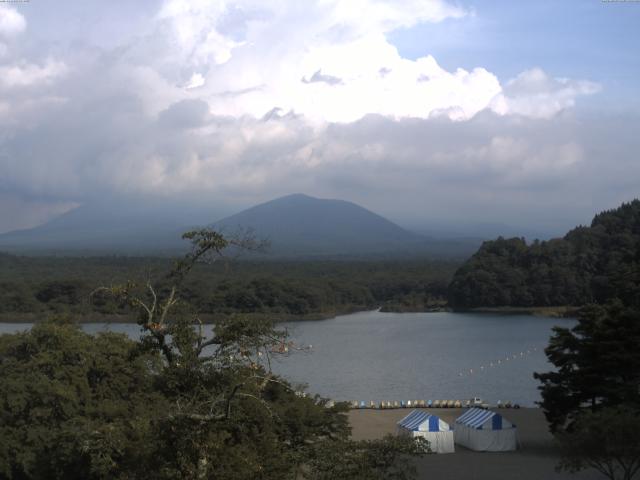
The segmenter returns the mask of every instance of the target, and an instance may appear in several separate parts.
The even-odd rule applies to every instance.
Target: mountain
[[[279,254],[348,254],[390,250],[419,243],[423,239],[418,235],[407,231],[383,217],[353,203],[341,200],[320,199],[301,194],[292,194],[255,206],[215,223],[214,227],[227,232],[233,232],[239,229],[251,228],[258,237],[268,239],[271,244],[270,251]]]
[[[369,255],[379,253],[390,255],[407,255],[424,254],[453,256],[470,254],[479,245],[475,241],[472,246],[467,242],[445,241],[435,241],[404,229],[383,217],[351,202],[333,199],[320,199],[301,194],[292,194],[253,207],[215,223],[214,227],[228,233],[247,228],[253,230],[256,236],[270,241],[270,252],[276,255],[297,256],[320,255]]]
[[[186,250],[186,244],[181,238],[182,233],[197,226],[210,225],[230,235],[241,229],[252,229],[258,237],[268,239],[271,245],[266,258],[292,257],[345,256],[354,257],[378,255],[399,256],[467,257],[473,253],[482,242],[478,239],[434,239],[406,230],[381,216],[351,202],[340,200],[320,199],[301,194],[295,194],[279,198],[250,208],[212,224],[212,219],[221,218],[208,206],[189,207],[158,201],[144,201],[129,198],[110,202],[95,202],[83,205],[43,225],[30,229],[11,232],[0,235],[0,250],[13,253],[83,255],[119,254],[136,255],[180,254]]]
[[[139,255],[164,253],[174,254],[185,250],[185,242],[180,238],[182,233],[195,225],[204,225],[210,222],[215,213],[209,208],[191,206],[187,208],[161,201],[153,202],[145,202],[134,199],[123,199],[107,203],[95,202],[80,206],[42,225],[29,229],[13,231],[0,235],[0,250],[22,253],[51,254],[86,254],[90,255],[112,253]]]

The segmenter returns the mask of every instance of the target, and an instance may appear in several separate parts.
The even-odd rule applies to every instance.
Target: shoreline
[[[64,316],[68,315],[72,322],[76,323],[91,324],[109,323],[122,324],[133,324],[137,323],[135,314],[105,314],[94,312],[83,314],[74,314],[47,312],[41,313],[4,313],[0,314],[0,324],[19,324],[38,323],[45,320],[59,315]],[[356,309],[348,309],[337,311],[312,313],[303,315],[283,314],[244,313],[240,312],[232,314],[201,314],[200,317],[204,324],[213,324],[219,319],[224,318],[228,318],[235,315],[262,320],[272,321],[276,323],[296,322],[319,321],[333,319],[340,316],[358,313],[373,312],[379,309],[370,307],[362,310]]]
[[[444,306],[430,307],[423,309],[389,309],[383,306],[368,306],[364,309],[350,308],[325,312],[317,312],[300,315],[285,313],[281,314],[271,313],[244,313],[240,312],[231,314],[204,314],[200,316],[204,324],[213,324],[218,319],[237,315],[262,320],[272,321],[276,323],[316,321],[329,320],[340,316],[358,313],[374,312],[395,313],[438,313],[442,312],[517,315],[538,316],[556,318],[574,318],[581,307],[567,306],[543,307],[478,307],[466,309],[456,309]],[[69,315],[73,322],[90,324],[105,323],[136,323],[135,315],[115,314],[105,314],[96,312],[71,314],[50,312],[36,313],[17,313],[0,313],[0,323],[37,323],[57,315]]]
[[[477,307],[465,309],[456,309],[450,310],[456,313],[490,313],[497,314],[520,315],[542,316],[556,318],[574,318],[577,314],[581,307],[579,306],[573,306],[564,305],[560,306],[520,307],[511,307],[507,306],[499,307]]]

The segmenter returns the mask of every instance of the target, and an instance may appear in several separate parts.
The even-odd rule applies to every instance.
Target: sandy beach
[[[474,452],[456,444],[456,452],[452,454],[430,455],[418,461],[419,478],[433,480],[468,480],[489,480],[504,479],[523,480],[566,479],[587,480],[603,478],[597,471],[583,471],[578,474],[560,473],[555,472],[559,457],[541,410],[536,408],[524,408],[516,410],[512,409],[496,410],[518,426],[519,449],[514,452],[496,453]],[[357,440],[380,438],[386,434],[396,434],[396,422],[409,413],[412,409],[398,409],[396,410],[352,410],[349,414],[353,438]],[[428,409],[443,420],[452,424],[457,417],[463,413],[464,409]]]

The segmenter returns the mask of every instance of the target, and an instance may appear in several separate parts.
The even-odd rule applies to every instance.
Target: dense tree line
[[[616,297],[628,304],[637,303],[640,296],[640,200],[635,200],[612,210],[603,212],[595,216],[590,226],[578,226],[562,238],[545,241],[535,241],[528,245],[524,239],[519,238],[505,239],[501,237],[494,241],[485,242],[481,247],[455,274],[449,289],[449,303],[456,307],[535,306],[584,305],[590,303],[604,303]]]
[[[325,399],[303,394],[270,370],[271,360],[284,344],[296,349],[283,332],[268,322],[236,315],[216,322],[212,335],[205,334],[197,310],[181,295],[183,282],[205,256],[219,256],[228,243],[222,236],[207,230],[192,233],[193,252],[175,265],[166,276],[140,283],[129,281],[103,287],[99,290],[130,311],[144,333],[138,342],[109,332],[91,336],[62,316],[35,325],[30,331],[0,337],[0,480],[205,479],[285,479],[406,480],[414,477],[415,465],[406,457],[423,455],[428,449],[426,442],[391,437],[369,442],[351,440],[345,404],[331,405]]]
[[[640,201],[635,200],[616,209],[596,215],[590,227],[578,227],[561,239],[526,246],[523,241],[500,239],[487,245],[457,273],[450,292],[457,302],[493,302],[498,305],[516,302],[547,304],[554,303],[579,305],[576,324],[571,328],[556,327],[545,352],[555,370],[534,375],[541,383],[542,407],[552,431],[556,436],[562,449],[561,469],[574,472],[587,468],[594,468],[611,480],[631,480],[640,469],[640,354],[638,348],[640,340]],[[465,289],[477,278],[489,279],[478,297],[472,298]]]
[[[636,306],[626,306],[619,299],[604,305],[587,305],[580,310],[577,324],[571,328],[554,327],[554,333],[545,351],[551,363],[557,367],[554,371],[534,375],[541,383],[540,388],[543,400],[541,404],[549,421],[552,431],[570,430],[577,416],[584,410],[597,410],[607,407],[629,406],[640,409],[640,351],[638,347],[640,340],[640,309]]]
[[[182,286],[182,295],[207,318],[242,313],[271,318],[312,318],[378,307],[393,311],[422,310],[445,303],[448,284],[458,264],[445,261],[414,260],[362,261],[258,261],[254,259],[209,265],[198,265]],[[172,260],[160,258],[108,257],[77,258],[71,257],[21,257],[0,254],[0,318],[5,320],[34,315],[68,313],[87,319],[90,314],[125,314],[125,309],[115,299],[93,291],[105,281],[115,283],[130,279],[144,281],[171,267]]]
[[[549,360],[556,368],[552,371],[533,375],[541,382],[542,406],[552,431],[560,442],[563,458],[559,467],[570,472],[593,467],[611,480],[631,480],[640,469],[640,352],[638,348],[640,341],[640,308],[615,298],[604,305],[590,304],[579,309],[577,323],[571,328],[556,327],[545,351]]]

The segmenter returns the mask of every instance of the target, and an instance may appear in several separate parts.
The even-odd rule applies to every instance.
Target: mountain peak
[[[329,255],[366,256],[383,254],[403,256],[421,254],[452,256],[466,256],[477,249],[477,244],[457,243],[450,241],[433,241],[404,229],[383,217],[354,203],[345,200],[316,198],[302,193],[293,193],[255,206],[217,222],[213,226],[230,234],[241,228],[252,228],[258,237],[271,240],[270,254],[303,257]],[[0,249],[15,252],[83,254],[125,253],[130,254],[181,254],[186,247],[180,235],[195,226],[208,224],[215,214],[207,204],[202,208],[168,205],[157,202],[131,202],[125,204],[84,205],[45,224],[28,230],[12,232],[0,235]]]
[[[304,202],[309,203],[333,202],[348,203],[352,203],[344,200],[334,199],[329,199],[316,197],[302,193],[293,193],[291,194],[285,195],[265,202],[261,205],[272,203]]]
[[[303,199],[320,200],[319,198],[315,197],[302,193],[294,193],[286,195],[285,195],[272,200],[272,201],[287,200],[285,199],[292,200]]]
[[[255,206],[217,222],[215,227],[230,231],[242,228],[251,228],[259,236],[270,240],[274,253],[285,254],[350,254],[377,251],[390,251],[419,241],[420,237],[405,230],[381,216],[353,203],[341,200],[316,198],[300,193],[294,193]]]

